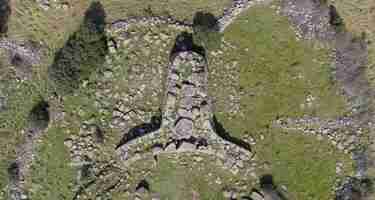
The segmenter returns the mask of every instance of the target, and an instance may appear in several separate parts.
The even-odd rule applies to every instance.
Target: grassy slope
[[[8,35],[12,38],[19,39],[30,39],[43,42],[46,46],[52,49],[60,48],[67,39],[70,33],[74,32],[77,27],[80,23],[84,12],[92,1],[72,0],[66,2],[70,3],[69,9],[58,9],[53,6],[48,10],[42,10],[35,1],[16,0],[12,2],[12,13],[9,24],[9,31]],[[148,15],[145,9],[151,8],[153,13],[159,15],[164,15],[168,13],[177,18],[183,20],[183,19],[192,20],[195,12],[200,11],[208,11],[218,15],[222,13],[224,8],[229,6],[231,1],[227,0],[218,0],[214,1],[204,0],[196,0],[190,1],[182,0],[166,0],[162,1],[152,0],[153,1],[145,0],[138,1],[130,0],[101,0],[107,15],[107,22],[112,22],[119,19],[123,19],[133,15],[142,16]]]
[[[38,199],[42,200],[53,199],[72,199],[73,195],[73,185],[75,174],[74,168],[69,165],[70,161],[69,153],[63,143],[66,136],[60,127],[51,127],[43,138],[42,137],[43,143],[37,148],[37,156],[32,166],[31,181],[31,199]]]
[[[223,200],[222,190],[227,187],[233,186],[239,176],[234,176],[220,167],[216,165],[214,159],[206,156],[198,156],[204,159],[199,162],[194,161],[193,157],[183,154],[178,157],[171,155],[163,155],[159,157],[158,165],[154,166],[152,160],[148,160],[135,163],[132,167],[132,179],[128,181],[131,185],[131,188],[135,188],[136,185],[140,180],[145,179],[150,185],[151,193],[156,193],[160,195],[161,199],[194,199],[192,194],[194,194],[200,197],[197,199],[212,200]],[[148,173],[141,175],[145,171],[151,171]],[[221,184],[216,183],[217,180],[221,180]],[[119,195],[116,199],[121,199]]]
[[[63,45],[71,33],[75,31],[80,23],[83,15],[90,2],[91,1],[69,1],[71,6],[68,10],[56,9],[52,8],[46,11],[40,8],[35,1],[30,1],[16,0],[12,2],[12,14],[9,24],[9,30],[8,34],[11,39],[22,40],[32,40],[42,42],[48,50],[42,66],[36,66],[33,70],[36,74],[33,79],[22,84],[13,83],[11,87],[18,88],[11,95],[9,100],[11,104],[8,110],[0,115],[1,127],[1,137],[8,138],[9,134],[17,134],[23,128],[25,117],[34,101],[39,98],[39,94],[43,96],[46,88],[44,80],[45,76],[46,66],[50,64],[55,51]],[[221,13],[225,5],[229,5],[227,0],[215,1],[197,0],[180,4],[176,1],[167,2],[159,1],[135,1],[121,1],[110,0],[102,2],[105,7],[108,16],[107,20],[112,21],[118,19],[127,17],[134,14],[145,15],[144,9],[151,7],[154,12],[159,14],[169,12],[180,19],[191,19],[195,12],[201,10],[208,10],[217,14]],[[9,145],[20,142],[12,140],[17,137],[11,137],[11,140],[3,141],[8,145],[1,145],[2,164],[0,167],[1,172],[0,179],[0,188],[6,185],[6,172],[7,164],[12,157],[6,156],[14,153],[14,145]],[[56,166],[48,166],[48,163],[44,163],[49,155],[47,152],[48,148],[45,147],[40,149],[42,155],[40,159],[42,163],[46,164],[46,169],[51,168],[57,170]],[[56,145],[61,145],[64,138],[57,137],[55,142]],[[84,94],[78,102],[87,102],[87,98]],[[61,171],[56,171],[57,176],[62,175],[66,172],[58,173]],[[50,141],[47,139],[43,145],[47,145]],[[70,109],[72,107],[77,108],[73,105],[69,105]],[[45,186],[50,182],[46,181]],[[164,6],[168,3],[168,7]],[[68,102],[74,102],[74,100]]]
[[[9,87],[11,94],[8,100],[9,104],[7,109],[0,113],[0,155],[0,191],[7,183],[7,169],[10,163],[15,157],[16,145],[23,141],[23,137],[21,134],[21,130],[25,127],[26,123],[26,119],[30,110],[37,101],[41,99],[38,93],[33,91],[35,88],[27,83],[18,85],[20,87],[14,88]]]
[[[239,89],[243,94],[240,101],[241,113],[231,117],[217,105],[219,119],[235,133],[251,132],[255,128],[263,128],[278,117],[300,117],[305,114],[322,117],[334,117],[342,114],[345,104],[343,97],[339,95],[330,79],[330,68],[328,54],[328,50],[315,48],[311,45],[296,41],[295,36],[286,18],[277,15],[273,9],[262,7],[257,7],[251,9],[243,15],[224,32],[225,39],[237,47],[234,51],[226,52],[224,59],[238,61],[240,73]],[[315,103],[310,107],[301,107],[306,101],[308,94],[316,98]],[[218,92],[218,99],[225,95]]]
[[[332,198],[331,191],[336,179],[335,169],[336,161],[343,161],[350,172],[351,164],[349,158],[336,151],[333,146],[324,141],[318,141],[313,137],[309,137],[296,134],[286,134],[279,130],[266,129],[270,122],[278,117],[300,117],[305,114],[325,118],[340,116],[344,111],[345,102],[342,96],[336,94],[336,89],[330,79],[330,67],[327,49],[318,49],[310,44],[296,41],[295,36],[286,18],[277,15],[272,9],[260,6],[251,9],[241,17],[224,32],[225,39],[238,48],[234,51],[225,53],[227,62],[238,61],[240,73],[239,87],[242,94],[240,102],[241,106],[240,112],[233,116],[220,109],[220,105],[216,106],[218,118],[230,132],[240,137],[246,132],[255,133],[257,138],[262,131],[265,138],[256,145],[256,151],[261,162],[270,163],[270,169],[260,171],[260,173],[272,174],[277,184],[287,186],[291,199],[314,199],[328,200]],[[300,106],[305,100],[309,93],[317,99],[313,107],[305,109]],[[226,95],[217,93],[213,95]]]
[[[270,168],[266,170],[261,170],[261,173],[268,174],[272,174],[277,185],[283,185],[287,187],[291,199],[320,200],[331,200],[333,197],[331,192],[337,178],[335,174],[336,164],[339,161],[344,163],[345,168],[345,172],[350,174],[352,170],[352,164],[349,157],[337,151],[337,149],[325,140],[318,140],[314,137],[310,136],[304,136],[299,133],[286,133],[279,130],[270,130],[264,140],[257,144],[258,157],[260,161],[270,163]]]

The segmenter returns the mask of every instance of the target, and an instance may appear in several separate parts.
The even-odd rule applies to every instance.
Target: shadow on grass
[[[229,134],[225,129],[221,123],[217,120],[216,116],[213,116],[213,118],[211,122],[213,124],[213,128],[218,135],[225,140],[226,140],[239,146],[249,151],[252,151],[250,144],[240,139],[234,137]]]
[[[66,43],[55,55],[53,63],[48,70],[48,74],[52,84],[58,94],[63,95],[72,93],[74,90],[78,89],[82,80],[89,78],[90,74],[102,66],[105,60],[105,56],[108,54],[107,39],[105,32],[105,22],[106,14],[101,2],[93,2],[85,13],[85,16],[83,22],[78,30],[73,34],[70,37]]]
[[[193,35],[194,42],[198,45],[202,46],[207,50],[214,50],[220,48],[222,37],[222,33],[219,32],[219,24],[217,19],[212,13],[197,12],[194,17],[193,22]]]
[[[8,23],[11,13],[11,11],[10,0],[0,0],[0,36],[2,36],[7,33],[8,29]]]

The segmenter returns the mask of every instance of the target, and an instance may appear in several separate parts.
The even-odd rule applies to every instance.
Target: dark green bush
[[[194,43],[203,47],[208,50],[214,50],[220,48],[221,41],[222,37],[222,35],[219,31],[219,27],[218,22],[215,16],[209,13],[205,13],[199,12],[194,16],[193,23],[193,28],[194,36],[193,34]]]
[[[84,20],[78,31],[73,34],[68,40],[64,47],[62,48],[56,53],[54,62],[50,67],[48,73],[51,80],[58,93],[63,95],[70,93],[79,88],[81,81],[88,78],[92,72],[101,67],[105,60],[105,56],[108,52],[107,45],[107,39],[105,33],[105,12],[102,5],[98,2],[93,2],[86,12]]]

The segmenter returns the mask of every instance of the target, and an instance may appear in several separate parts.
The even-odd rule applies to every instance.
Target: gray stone
[[[256,200],[264,200],[263,196],[259,193],[257,192],[252,192],[251,197],[250,195],[251,199]]]
[[[188,142],[184,142],[179,146],[178,150],[181,151],[192,151],[196,149],[196,145]]]
[[[179,109],[178,112],[179,117],[190,118],[190,119],[193,118],[192,112],[187,111],[186,109]]]
[[[193,121],[185,118],[181,118],[176,125],[175,130],[178,136],[178,138],[189,138],[191,135],[192,137]]]
[[[165,149],[165,151],[169,152],[177,150],[176,149],[176,144],[174,143],[170,143]]]
[[[188,97],[193,96],[195,92],[195,87],[192,85],[185,84],[182,86],[182,90],[183,96]]]
[[[156,146],[152,147],[153,156],[154,155],[156,155],[160,153],[160,151],[161,153],[163,149],[159,146]]]
[[[224,190],[223,193],[224,198],[229,199],[233,196],[232,195],[233,192],[229,190]]]

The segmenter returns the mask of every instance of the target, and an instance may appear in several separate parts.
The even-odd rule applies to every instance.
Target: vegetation
[[[2,80],[7,89],[1,88],[0,90],[6,94],[7,98],[7,102],[6,106],[4,110],[0,112],[0,181],[0,191],[4,188],[8,182],[8,175],[7,170],[10,165],[15,158],[17,145],[23,142],[23,138],[21,132],[21,130],[25,128],[29,125],[32,126],[30,123],[30,114],[32,109],[36,105],[41,101],[40,97],[34,87],[28,83],[21,84],[16,87],[13,85],[14,83]],[[0,199],[2,197],[0,192]]]
[[[223,126],[239,136],[243,133],[266,127],[274,120],[281,117],[301,117],[305,115],[316,116],[324,118],[339,116],[345,111],[345,102],[343,97],[339,95],[335,85],[331,79],[330,60],[327,49],[319,49],[303,42],[297,41],[294,33],[287,19],[277,15],[273,9],[260,6],[251,9],[234,22],[224,33],[224,39],[234,45],[233,49],[228,50],[219,58],[225,62],[218,66],[217,70],[221,75],[212,74],[210,83],[219,85],[212,88],[211,93],[219,100],[227,98],[227,94],[224,90],[226,81],[222,81],[226,75],[226,66],[233,63],[238,65],[239,82],[236,89],[240,96],[240,113],[232,115],[222,108],[226,105],[218,103],[216,107],[218,120],[224,122]]]
[[[212,12],[216,17],[222,14],[225,7],[229,7],[232,1],[228,0],[193,0],[189,1],[173,0],[156,1],[142,0],[137,1],[129,0],[109,0],[102,3],[108,11],[109,15],[109,20],[111,21],[122,18],[125,18],[129,16],[137,16],[154,15],[161,16],[172,16],[180,20],[185,20],[191,22],[193,21],[194,13],[201,11]]]
[[[64,145],[64,140],[66,139],[66,135],[60,127],[51,127],[48,131],[42,138],[43,142],[38,146],[35,160],[32,165],[30,186],[31,190],[31,199],[47,200],[52,199],[72,199],[74,191],[73,190],[73,184],[76,176],[74,168],[70,164],[70,157],[69,152]]]
[[[107,53],[107,41],[104,30],[105,26],[105,10],[99,2],[93,2],[86,12],[84,21],[79,30],[70,37],[65,46],[56,53],[55,59],[48,72],[51,79],[57,89],[57,92],[61,94],[66,94],[71,93],[76,89],[78,89],[81,82],[89,77],[91,73],[101,66]]]
[[[265,139],[258,143],[256,149],[257,155],[261,162],[265,163],[267,169],[262,170],[258,173],[268,174],[272,174],[274,178],[276,185],[281,186],[286,186],[290,199],[321,200],[329,200],[334,199],[331,192],[336,180],[336,163],[341,162],[345,165],[344,173],[349,175],[353,171],[352,164],[349,157],[342,153],[339,153],[335,147],[324,140],[318,140],[312,136],[305,136],[297,132],[284,132],[280,130],[271,129],[264,133]]]
[[[145,160],[134,164],[131,169],[133,175],[129,181],[132,185],[130,186],[134,189],[141,180],[146,180],[150,186],[150,192],[160,194],[160,199],[193,199],[195,198],[207,200],[224,200],[222,189],[232,186],[240,177],[234,176],[228,171],[226,171],[216,165],[214,158],[207,156],[198,156],[203,160],[199,162],[195,161],[194,162],[195,156],[187,155],[183,155],[179,157],[172,154],[170,155],[163,155],[159,157],[158,163],[155,167],[152,160]],[[151,171],[146,175],[141,173],[147,169]],[[118,200],[122,198],[114,198]]]
[[[219,48],[221,43],[222,35],[219,31],[219,27],[218,22],[215,16],[209,13],[205,13],[199,12],[195,15],[193,22],[193,29],[194,33],[193,37],[194,39],[194,43],[198,45],[203,47],[208,50],[215,50]]]

